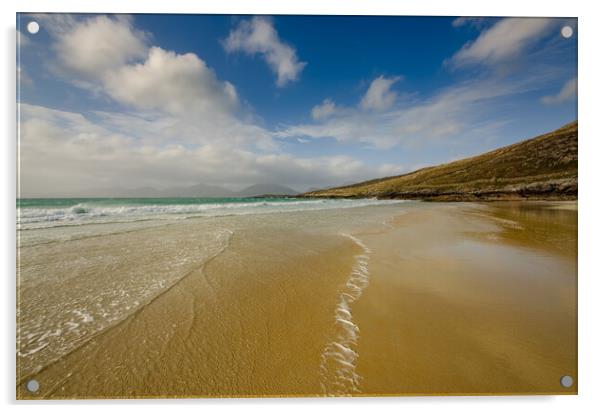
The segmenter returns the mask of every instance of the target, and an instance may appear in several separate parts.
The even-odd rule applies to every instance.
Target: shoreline
[[[439,193],[409,192],[371,195],[318,195],[304,194],[296,196],[296,198],[307,199],[367,199],[390,200],[407,200],[427,202],[489,202],[506,201],[510,202],[517,201],[548,201],[553,202],[574,201],[578,201],[577,194],[565,194],[561,193],[553,194],[547,194],[535,193],[527,195],[521,195],[511,192],[480,192],[468,193],[451,192]]]
[[[197,219],[163,227],[152,227],[132,233],[107,234],[62,244],[29,246],[26,253],[53,253],[63,266],[72,260],[79,277],[70,283],[74,299],[79,285],[91,287],[78,256],[63,255],[69,250],[79,250],[79,255],[113,256],[135,272],[145,250],[155,251],[158,265],[196,244],[209,228],[233,232],[212,258],[197,266],[137,312],[86,340],[81,346],[32,375],[43,385],[35,396],[16,386],[19,399],[222,397],[279,397],[469,394],[573,394],[577,390],[559,388],[556,376],[561,372],[577,377],[572,318],[577,312],[572,296],[576,291],[576,204],[559,202],[471,203],[429,203],[415,202],[385,206]],[[323,355],[336,348],[328,362],[328,374],[322,375]],[[23,270],[34,271],[38,262],[29,257]],[[360,292],[342,307],[341,298],[352,292]],[[339,376],[354,386],[335,387]],[[90,266],[90,278],[107,272]],[[575,237],[575,247],[567,248],[567,237]],[[348,327],[341,339],[337,339],[340,325]],[[164,242],[174,243],[175,249],[168,253]],[[128,274],[122,269],[116,271],[120,278]],[[32,376],[17,374],[18,381]]]

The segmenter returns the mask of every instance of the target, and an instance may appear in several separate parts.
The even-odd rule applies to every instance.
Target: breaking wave
[[[357,348],[357,343],[359,336],[359,327],[354,323],[351,308],[352,303],[360,297],[364,289],[368,286],[369,280],[368,262],[371,251],[360,239],[348,234],[342,234],[350,239],[362,249],[362,253],[355,256],[355,262],[349,277],[340,294],[334,316],[335,320],[332,339],[323,350],[320,368],[322,389],[324,393],[332,395],[345,395],[359,392],[361,378],[356,372],[356,361],[358,357]]]
[[[79,203],[75,205],[66,207],[24,207],[18,209],[17,220],[18,229],[29,229],[68,225],[79,225],[92,223],[125,222],[149,219],[164,219],[185,218],[199,216],[212,216],[241,215],[267,213],[347,208],[402,202],[403,201],[386,201],[373,199],[343,200],[324,199],[320,200],[270,200],[242,202],[206,201],[200,203],[146,204],[108,204],[94,201]]]

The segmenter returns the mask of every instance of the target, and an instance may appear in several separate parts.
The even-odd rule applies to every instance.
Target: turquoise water
[[[192,205],[215,204],[257,203],[266,202],[294,202],[301,199],[295,198],[274,198],[269,198],[31,198],[17,199],[17,208],[59,208],[72,207],[81,204],[101,206],[148,205]],[[302,201],[312,201],[310,200],[301,200]]]
[[[267,213],[346,208],[401,202],[370,199],[347,200],[343,199],[307,199],[282,197],[284,198],[51,198],[17,199],[17,229],[26,229],[44,228],[56,226],[92,224],[114,222],[127,222],[157,219],[183,219],[192,217],[259,214]]]

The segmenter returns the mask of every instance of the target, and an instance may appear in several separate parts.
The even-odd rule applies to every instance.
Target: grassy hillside
[[[382,178],[341,187],[309,192],[302,195],[308,197],[371,197],[434,200],[448,201],[512,199],[577,199],[577,144],[578,126],[576,121],[549,133],[477,156],[437,166],[424,168],[404,175]]]

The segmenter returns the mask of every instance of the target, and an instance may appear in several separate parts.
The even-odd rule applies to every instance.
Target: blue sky
[[[546,132],[576,119],[577,27],[576,19],[310,16],[102,15],[19,15],[20,45],[20,172],[22,196],[77,195],[97,188],[150,186],[160,188],[204,182],[236,189],[254,183],[279,183],[299,190],[340,184],[399,173],[480,153]],[[27,25],[32,19],[40,23],[39,33],[28,33]],[[565,26],[573,28],[570,38],[560,34]]]

